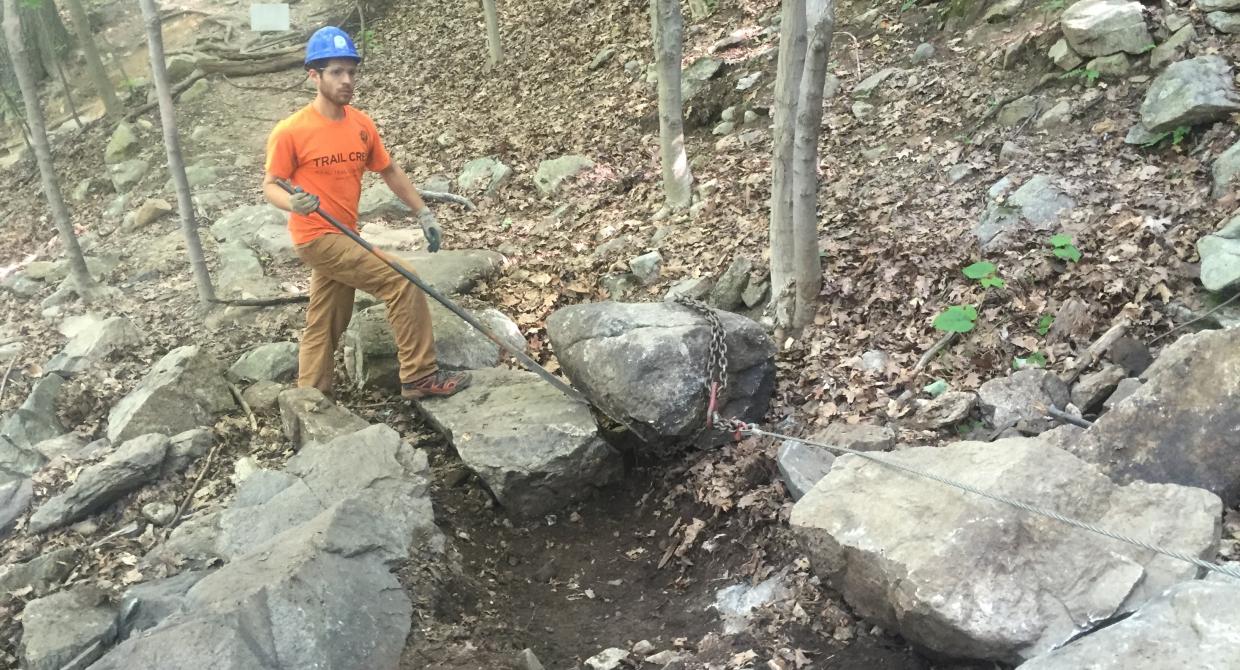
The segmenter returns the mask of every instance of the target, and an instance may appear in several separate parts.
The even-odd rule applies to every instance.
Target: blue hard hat
[[[306,49],[305,64],[309,65],[313,61],[336,58],[349,58],[359,61],[361,60],[353,41],[346,32],[337,27],[328,26],[318,30],[309,38]]]

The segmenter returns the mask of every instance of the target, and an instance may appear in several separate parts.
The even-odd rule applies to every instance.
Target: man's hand
[[[424,208],[418,213],[417,218],[427,240],[428,246],[428,250],[433,253],[439,251],[442,239],[442,231],[433,212],[428,208]]]
[[[313,212],[318,208],[319,202],[318,196],[306,192],[300,189],[289,195],[289,201],[292,211],[300,215],[305,216]]]

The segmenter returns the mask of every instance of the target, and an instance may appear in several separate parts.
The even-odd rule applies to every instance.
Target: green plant
[[[1172,144],[1178,146],[1188,135],[1191,131],[1191,127],[1187,125],[1181,125],[1171,131]]]
[[[932,324],[935,329],[945,332],[966,333],[972,330],[976,326],[977,310],[971,305],[953,305],[935,318]]]
[[[1053,236],[1048,240],[1052,247],[1053,256],[1072,263],[1078,262],[1082,258],[1082,254],[1074,244],[1071,236],[1066,234],[1061,233]]]
[[[958,435],[966,435],[976,430],[984,427],[984,423],[980,420],[976,419],[964,421],[955,426]]]
[[[923,388],[923,392],[929,395],[933,398],[937,398],[948,390],[949,386],[946,381],[940,378],[929,384]]]
[[[1100,71],[1087,68],[1077,68],[1059,75],[1062,79],[1076,78],[1080,79],[1088,85],[1092,86],[1097,81],[1101,74]]]
[[[1047,361],[1045,355],[1040,352],[1035,351],[1024,357],[1017,357],[1013,359],[1012,366],[1014,370],[1018,370],[1029,367],[1045,368]]]
[[[1005,286],[1005,281],[997,276],[997,270],[994,264],[984,261],[979,261],[963,268],[962,273],[969,278],[978,281],[983,288],[1000,287]]]
[[[1055,319],[1054,315],[1046,314],[1039,319],[1036,329],[1039,336],[1045,336],[1049,331]]]
[[[904,0],[899,9],[900,12],[903,13],[913,8],[916,4],[918,0]]]
[[[1042,6],[1045,11],[1056,11],[1064,8],[1066,3],[1065,0],[1046,0]]]

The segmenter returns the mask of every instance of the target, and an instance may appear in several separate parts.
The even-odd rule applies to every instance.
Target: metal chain
[[[719,397],[723,397],[729,383],[727,368],[727,345],[725,339],[725,331],[716,311],[703,302],[684,295],[676,295],[673,301],[702,315],[708,323],[710,330],[710,336],[707,365],[707,384],[718,384],[717,390]]]
[[[930,472],[877,457],[873,454],[837,446],[818,443],[763,430],[756,426],[736,419],[725,422],[731,431],[739,435],[744,434],[791,440],[808,445],[816,446],[847,454],[856,455],[884,466],[927,479],[955,488],[1081,529],[1155,553],[1195,565],[1200,568],[1240,580],[1240,571],[1157,545],[1066,516],[1055,511],[982,490],[961,482],[940,476]]]

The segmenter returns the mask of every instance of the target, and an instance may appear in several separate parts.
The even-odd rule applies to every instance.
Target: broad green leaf
[[[1057,247],[1053,250],[1054,255],[1057,257],[1074,263],[1079,261],[1082,257],[1081,253],[1073,244],[1068,244],[1067,246]]]
[[[1043,368],[1046,364],[1046,360],[1045,355],[1040,352],[1034,352],[1025,357],[1018,357],[1013,359],[1012,367],[1015,370],[1031,367]]]
[[[1005,286],[1005,282],[1003,279],[996,277],[984,277],[979,280],[980,284],[983,288],[1000,287]]]
[[[1049,331],[1055,319],[1054,315],[1046,314],[1041,317],[1037,326],[1037,331],[1040,336],[1045,336]]]
[[[1073,244],[1073,240],[1071,236],[1063,233],[1053,235],[1048,242],[1055,247],[1061,247]]]
[[[979,261],[963,268],[963,272],[965,276],[971,279],[982,279],[995,273],[996,269],[994,264],[984,261]]]
[[[970,305],[954,305],[936,317],[933,323],[933,327],[941,331],[948,332],[965,333],[970,331],[974,328],[977,315],[976,309]]]
[[[946,392],[949,387],[946,381],[942,379],[936,379],[935,381],[927,385],[922,390],[933,398],[936,398]]]

